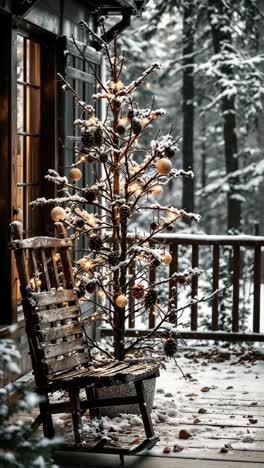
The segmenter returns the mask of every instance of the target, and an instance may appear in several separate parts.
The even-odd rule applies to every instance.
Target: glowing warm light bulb
[[[105,297],[105,293],[101,288],[98,292],[98,296],[101,298],[104,298]]]
[[[87,155],[84,153],[80,153],[80,160],[81,162],[85,162],[87,158]]]
[[[147,82],[146,84],[145,82],[145,87],[148,89],[152,88],[151,87],[151,83]]]
[[[128,190],[130,193],[134,193],[140,188],[138,184],[135,182],[131,184],[130,184],[128,188]]]
[[[90,259],[84,259],[81,264],[81,267],[85,270],[89,270],[93,268],[94,266],[94,262]]]

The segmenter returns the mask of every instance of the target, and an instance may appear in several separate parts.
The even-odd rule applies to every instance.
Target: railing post
[[[169,275],[170,277],[175,273],[178,271],[178,244],[174,243],[170,246],[170,252],[172,257],[172,261],[170,264],[169,271]],[[174,288],[174,300],[175,308],[177,309],[178,298],[177,297],[177,281],[172,280],[171,282],[170,280],[169,291],[169,300],[172,296],[172,288]],[[174,323],[177,325],[177,316],[176,318],[174,313],[169,320]]]
[[[198,323],[197,316],[197,312],[198,308],[197,304],[192,304],[191,307],[191,330],[197,330],[197,321]],[[192,268],[194,268],[198,267],[199,248],[198,244],[194,244],[193,246],[192,244]],[[192,277],[192,296],[191,294],[192,299],[196,297],[198,293],[198,276],[196,275]]]
[[[255,247],[254,264],[254,295],[253,316],[253,332],[258,333],[260,332],[260,295],[261,273],[261,247],[262,246],[258,245]]]
[[[149,311],[148,324],[149,329],[151,329],[155,327],[155,320],[154,307],[151,307]],[[155,284],[156,280],[156,270],[154,267],[150,267],[149,272],[149,279],[150,285]]]
[[[219,245],[215,244],[214,246],[213,244],[213,291],[214,291],[218,290],[219,286],[219,268],[220,250]],[[217,293],[213,298],[212,303],[212,331],[214,331],[218,330],[218,312],[219,298]]]
[[[239,285],[240,275],[240,246],[238,245],[234,245],[233,252],[233,295],[232,316],[232,331],[234,332],[238,332],[239,330],[239,291],[240,283]]]
[[[135,283],[135,280],[132,280],[129,285],[130,289],[129,298],[129,315],[128,324],[129,328],[135,328],[135,301],[132,294],[132,288]],[[134,275],[135,277],[136,270],[136,266],[135,261],[133,261],[130,266],[129,269],[129,273],[133,279]]]

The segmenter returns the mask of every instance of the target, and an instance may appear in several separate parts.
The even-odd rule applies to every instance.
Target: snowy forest
[[[128,83],[132,76],[144,68],[144,64],[161,61],[163,71],[150,83],[145,83],[145,89],[139,89],[140,98],[149,106],[155,96],[155,106],[166,108],[167,115],[159,125],[159,132],[169,132],[172,121],[174,135],[180,135],[178,156],[184,170],[192,169],[195,175],[193,179],[184,179],[177,193],[171,192],[180,206],[188,211],[198,211],[202,218],[198,230],[211,234],[243,233],[253,234],[263,234],[263,176],[264,172],[263,155],[263,39],[264,5],[261,0],[236,0],[232,1],[204,0],[169,1],[151,0],[141,18],[134,21],[132,25],[121,37],[122,46],[127,50],[126,76]]]

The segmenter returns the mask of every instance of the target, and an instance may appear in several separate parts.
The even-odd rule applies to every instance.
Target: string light
[[[106,295],[104,291],[102,290],[104,289],[100,289],[98,292],[98,295],[101,299],[105,297]]]

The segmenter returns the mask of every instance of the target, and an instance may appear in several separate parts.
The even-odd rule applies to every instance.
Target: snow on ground
[[[153,455],[160,455],[164,453],[176,456],[178,452],[184,451],[184,456],[190,456],[189,451],[208,450],[214,449],[218,454],[226,443],[230,445],[226,450],[264,450],[264,399],[263,395],[264,381],[264,354],[259,354],[260,360],[254,361],[253,352],[246,348],[242,352],[238,353],[224,349],[200,347],[179,349],[176,366],[173,360],[166,362],[166,369],[161,369],[161,374],[157,381],[155,398],[152,416],[155,432],[160,438],[159,444],[152,451]],[[88,415],[83,417],[84,425],[84,430],[87,435],[95,434],[98,440],[103,435],[111,438],[111,445],[120,445],[124,439],[132,441],[132,445],[137,443],[143,432],[143,428],[140,416],[121,414],[114,418],[103,417],[101,426],[98,421],[91,422]],[[61,429],[65,438],[68,443],[72,437],[70,415],[57,416],[56,423],[57,429]],[[185,375],[185,379],[177,366],[180,366]]]

